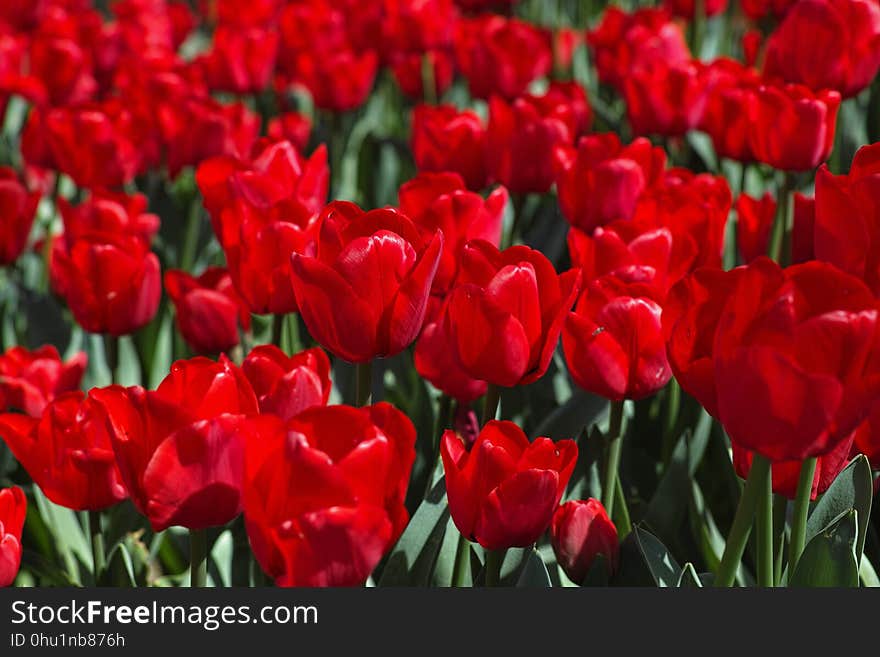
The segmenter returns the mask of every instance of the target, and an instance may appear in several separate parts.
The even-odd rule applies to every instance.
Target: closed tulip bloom
[[[36,213],[40,198],[40,192],[30,192],[24,184],[20,182],[18,176],[14,170],[8,167],[0,167],[0,265],[8,265],[14,263],[22,253],[27,243]]]
[[[51,109],[46,116],[45,128],[52,154],[59,170],[69,175],[78,186],[89,188],[115,188],[132,181],[140,167],[140,157],[132,138],[130,125],[131,115],[127,110],[107,102],[92,106],[68,107]]]
[[[514,386],[534,382],[544,374],[557,346],[564,319],[574,302],[580,283],[580,272],[573,269],[559,275],[544,254],[525,246],[515,246],[502,251],[487,242],[476,240],[465,245],[458,279],[449,297],[445,320],[459,362],[469,376],[500,386]]]
[[[401,212],[412,219],[417,226],[431,233],[441,231],[444,238],[442,253],[432,289],[432,296],[442,299],[449,291],[457,274],[460,257],[466,243],[473,239],[483,239],[497,246],[500,244],[503,218],[508,199],[507,189],[500,186],[493,190],[486,199],[476,193],[467,191],[460,176],[454,173],[424,173],[400,186],[399,193],[399,207]],[[429,309],[429,317],[436,316]]]
[[[575,465],[578,450],[573,440],[554,441],[542,437],[530,442],[522,430],[512,422],[491,420],[483,427],[469,452],[460,437],[449,429],[441,438],[441,454],[444,467],[450,513],[457,528],[464,537],[490,550],[529,546],[535,543],[549,526]]]
[[[867,415],[878,393],[877,336],[877,303],[864,283],[826,263],[812,262],[783,269],[765,257],[744,268],[720,316],[714,340],[713,357],[719,416],[732,441],[773,461],[800,460],[829,453],[851,434]]]
[[[259,93],[267,87],[274,69],[279,39],[278,31],[258,28],[243,29],[239,26],[231,27],[219,26],[214,34],[210,51],[196,61],[202,68],[208,84],[213,91],[226,91],[240,94]]]
[[[554,175],[554,152],[558,146],[571,145],[576,137],[577,121],[573,107],[566,103],[548,105],[535,96],[525,95],[509,104],[499,97],[493,97],[488,105],[490,115],[487,136],[487,161],[491,177],[503,184],[511,191],[517,193],[543,193],[548,191],[553,183]]]
[[[280,586],[361,586],[399,536],[409,519],[403,503],[415,455],[415,429],[407,417],[389,404],[382,403],[367,407],[332,406],[308,409],[285,424],[275,417],[261,417],[261,435],[247,445],[245,473],[245,524],[255,557],[264,571]]]
[[[785,171],[805,171],[816,167],[828,158],[833,146],[837,114],[841,99],[840,94],[835,91],[821,91],[814,93],[807,88],[796,84],[781,86],[763,85],[756,90],[750,139],[750,146],[756,160]]]
[[[433,82],[433,90],[430,95],[436,98],[442,96],[451,85],[455,74],[455,62],[451,51],[443,50],[431,50],[424,53],[412,52],[395,56],[392,65],[392,70],[394,77],[404,94],[414,99],[424,99],[426,95],[424,85],[427,77],[423,74],[425,65],[430,67],[430,78]]]
[[[288,141],[267,145],[249,162],[226,157],[216,158],[204,162],[197,171],[196,178],[212,220],[214,231],[225,252],[233,284],[250,311],[259,314],[296,312],[297,305],[290,279],[290,254],[312,252],[316,235],[318,214],[325,203],[329,181],[326,147],[321,146],[307,159],[300,155]]]
[[[109,435],[103,424],[100,409],[79,390],[62,394],[48,405],[40,419],[18,414],[8,413],[0,415],[0,436],[34,481],[48,498],[55,503],[74,510],[98,511],[114,505],[128,496],[115,460]]]
[[[619,219],[631,219],[637,202],[644,190],[660,183],[666,164],[666,155],[662,148],[652,146],[648,139],[638,138],[624,147],[615,133],[605,133],[582,137],[576,148],[568,146],[558,148],[555,154],[557,192],[562,213],[572,225],[588,232]]]
[[[261,345],[250,351],[242,363],[242,370],[250,382],[257,397],[261,413],[278,415],[282,420],[287,421],[308,408],[326,405],[331,391],[330,362],[324,351],[318,348],[308,349],[289,357],[274,345]]]
[[[623,82],[623,94],[627,104],[627,115],[634,134],[642,136],[647,135],[680,136],[698,126],[703,116],[707,101],[707,79],[704,66],[698,61],[671,64],[660,59],[631,72]]]
[[[14,486],[6,489],[0,489],[0,587],[10,586],[14,582],[20,566],[22,551],[21,539],[27,508],[26,498],[21,488]]]
[[[122,478],[137,509],[147,517],[156,532],[175,525],[196,529],[225,524],[242,512],[241,492],[245,446],[253,434],[250,418],[258,413],[257,399],[244,373],[222,355],[219,362],[200,357],[174,363],[169,374],[154,392],[137,386],[126,388],[116,385],[91,391],[90,395],[102,408]]]
[[[661,184],[657,185],[646,191],[639,200],[631,221],[637,232],[645,232],[658,228],[668,228],[673,238],[672,262],[688,271],[700,266],[721,266],[726,228],[732,202],[731,190],[725,178],[708,174],[695,174],[689,170],[680,168],[666,170]]]
[[[339,51],[303,53],[297,60],[296,73],[293,80],[307,89],[311,95],[317,108],[339,112],[356,109],[364,103],[371,92],[377,74],[379,61],[376,52],[372,50],[361,52],[351,49],[344,49]]]
[[[769,38],[765,58],[764,73],[769,77],[780,77],[786,81],[803,84],[818,92],[824,89],[834,89],[845,98],[855,96],[871,83],[880,68],[880,6],[872,0],[807,0],[794,3],[782,22]],[[802,47],[807,42],[810,48]]]
[[[288,140],[298,152],[303,152],[308,145],[312,130],[312,123],[308,116],[290,110],[272,118],[269,122],[267,128],[267,135],[272,140],[278,142]]]
[[[549,35],[538,27],[514,18],[508,19],[497,14],[459,20],[455,37],[455,50],[458,67],[468,81],[470,92],[474,97],[488,99],[495,94],[510,101],[524,93],[532,81],[548,74],[552,66],[552,53]]]
[[[677,381],[686,392],[695,398],[715,418],[719,417],[714,364],[715,337],[721,315],[744,270],[740,268],[728,271],[710,267],[698,269],[671,288],[663,307],[662,318],[663,331],[667,344],[668,362]]]
[[[572,500],[558,507],[554,513],[550,529],[551,542],[557,561],[572,582],[580,584],[585,580],[597,557],[601,555],[605,560],[606,568],[609,575],[616,570],[619,557],[619,543],[617,529],[608,516],[604,507],[598,500],[591,498],[587,500]]]
[[[814,500],[826,491],[850,460],[853,447],[853,436],[851,435],[831,451],[817,458],[816,469],[812,483],[810,499]],[[795,500],[803,460],[793,461],[774,461],[772,465],[772,491],[791,500]],[[753,458],[753,453],[734,444],[732,448],[733,465],[738,476],[745,480],[748,476]]]
[[[0,411],[19,411],[35,418],[40,418],[48,403],[60,394],[78,389],[87,364],[87,356],[85,352],[78,352],[66,362],[62,360],[56,348],[51,345],[47,345],[31,351],[19,346],[11,347],[0,356]]]
[[[727,58],[719,58],[707,65],[705,72],[707,96],[705,108],[698,127],[709,135],[718,156],[732,159],[741,162],[750,162],[754,160],[749,137],[752,128],[751,124],[756,102],[755,89],[761,85],[761,79],[757,71],[735,60]]]
[[[817,173],[815,185],[816,201],[815,212],[815,254],[818,259],[830,262],[845,271],[864,280],[876,295],[880,292],[880,224],[877,213],[880,209],[880,143],[860,148],[853,159],[849,173],[845,175],[832,175],[826,166],[822,166]]]
[[[605,10],[599,25],[587,34],[587,40],[593,52],[600,81],[621,90],[625,81],[633,71],[655,61],[661,61],[668,65],[683,64],[692,59],[681,26],[673,21],[667,10],[654,8],[641,8],[630,14],[613,5]]]
[[[160,267],[157,256],[150,251],[149,238],[158,226],[155,216],[130,212],[140,204],[109,197],[94,197],[75,210],[62,208],[66,233],[54,241],[51,254],[50,279],[53,290],[65,300],[75,319],[86,331],[120,336],[134,332],[149,322],[157,311],[161,293]]]
[[[228,351],[239,343],[239,325],[243,331],[249,330],[251,322],[250,314],[243,301],[235,290],[227,269],[219,267],[210,267],[197,278],[181,270],[167,270],[164,277],[165,289],[175,307],[177,327],[189,346],[197,353],[208,354]]]
[[[333,202],[321,214],[315,256],[292,254],[292,282],[300,312],[311,335],[330,352],[351,362],[359,363],[399,353],[415,340],[423,323],[432,284],[442,252],[443,238],[440,232],[430,235],[422,232],[403,214],[391,209],[382,209],[365,212],[351,202]]]
[[[470,190],[479,190],[486,186],[488,179],[486,164],[486,129],[478,115],[470,110],[460,111],[452,105],[417,105],[413,112],[411,145],[417,168],[421,171],[432,172],[455,172],[461,175]]]
[[[562,342],[568,368],[576,384],[584,389],[612,400],[641,399],[654,393],[665,385],[671,376],[661,326],[661,306],[653,297],[656,293],[650,284],[624,281],[612,275],[607,275],[592,282],[583,292],[574,310],[568,316],[562,334]]]
[[[450,358],[450,354],[455,352],[456,344],[453,340],[448,323],[445,319],[447,311],[447,302],[442,302],[437,312],[437,319],[427,322],[416,343],[414,354],[414,365],[420,376],[428,381],[439,390],[462,403],[469,403],[484,395],[487,390],[487,382],[471,376],[456,358]]]
[[[665,228],[653,229],[640,233],[631,222],[621,221],[595,230],[592,237],[574,227],[568,234],[568,244],[572,265],[581,269],[583,281],[591,281],[610,274],[622,280],[637,281],[651,286],[655,291],[656,298],[663,299],[669,287],[686,274],[690,259],[679,262],[673,260],[673,237],[671,231]]]

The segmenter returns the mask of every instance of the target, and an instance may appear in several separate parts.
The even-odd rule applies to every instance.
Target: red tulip
[[[22,466],[51,501],[74,510],[101,510],[111,506],[126,498],[127,493],[113,454],[109,436],[103,425],[100,410],[80,391],[64,393],[48,404],[40,419],[13,413],[0,414],[0,435]]]
[[[508,19],[497,14],[459,20],[455,37],[455,50],[458,67],[468,81],[470,92],[474,97],[488,99],[495,94],[510,101],[524,93],[532,81],[548,74],[553,63],[549,35],[538,27],[514,18]]]
[[[399,188],[399,206],[402,213],[411,218],[418,227],[431,233],[441,230],[444,238],[442,253],[432,289],[432,296],[442,299],[448,292],[457,274],[460,258],[465,245],[470,239],[483,239],[498,247],[500,243],[504,211],[508,200],[507,190],[503,187],[496,188],[485,201],[479,194],[466,191],[463,180],[455,173],[424,173],[405,183]],[[429,308],[428,317],[433,318],[437,313]]]
[[[840,103],[840,95],[834,91],[820,91],[815,94],[805,87],[789,84],[782,87],[762,86],[756,90],[750,135],[750,147],[756,159],[777,169],[789,171],[802,171],[814,168],[826,160],[830,154],[833,146],[837,113]]]
[[[97,87],[87,55],[83,48],[73,39],[47,33],[37,33],[30,44],[29,73],[45,87],[48,103],[54,106],[74,105],[89,101],[95,93]]]
[[[785,15],[789,8],[800,0],[742,0],[741,3],[743,11],[751,20],[758,21],[769,16],[779,18]]]
[[[558,148],[555,154],[557,170],[556,181],[560,207],[564,216],[572,225],[588,232],[618,219],[630,219],[635,211],[636,204],[644,190],[661,182],[666,163],[666,155],[662,148],[652,146],[647,139],[639,138],[624,147],[615,133],[606,133],[582,137],[575,148],[568,146]]]
[[[606,9],[598,26],[587,34],[587,40],[594,54],[599,80],[620,90],[626,80],[633,71],[653,62],[663,62],[669,66],[687,63],[692,59],[681,28],[665,10],[653,8],[641,8],[629,15],[614,5]]]
[[[239,326],[245,331],[249,330],[251,322],[250,312],[235,290],[227,269],[219,267],[210,267],[197,278],[181,270],[167,270],[164,277],[165,289],[174,305],[178,329],[190,347],[197,353],[206,354],[228,351],[239,343]]]
[[[577,385],[584,389],[612,400],[639,399],[649,396],[665,386],[671,376],[661,326],[661,306],[653,297],[655,293],[652,286],[637,282],[625,282],[613,276],[607,275],[592,282],[583,292],[574,310],[568,316],[562,334],[563,349],[570,374]]]
[[[609,575],[616,571],[619,555],[619,545],[617,529],[598,500],[591,498],[587,500],[569,501],[558,507],[554,513],[550,529],[551,533],[551,542],[557,561],[572,582],[581,584],[587,576],[596,558],[601,555],[605,559],[607,571]]]
[[[56,347],[47,345],[30,352],[21,346],[12,347],[0,356],[0,411],[16,410],[38,419],[48,403],[60,394],[78,389],[87,364],[87,356],[85,352],[78,352],[66,362],[62,362]]]
[[[568,244],[572,265],[581,269],[583,281],[592,281],[608,274],[625,281],[639,282],[653,287],[655,298],[664,299],[669,287],[686,274],[691,263],[689,258],[682,262],[673,261],[673,237],[669,229],[660,228],[638,233],[631,222],[620,221],[603,228],[597,228],[591,237],[576,228],[571,229],[568,234]]]
[[[754,160],[750,142],[750,136],[756,101],[755,90],[760,84],[760,78],[757,72],[735,60],[724,58],[719,58],[707,66],[705,73],[706,81],[706,103],[699,127],[711,137],[716,154],[720,157],[725,157],[742,162],[750,162]]]
[[[437,312],[437,319],[426,324],[418,339],[414,353],[414,364],[418,374],[439,390],[462,403],[468,403],[484,395],[488,389],[486,381],[473,378],[455,358],[450,358],[450,353],[454,353],[456,345],[451,336],[448,324],[445,320],[448,305],[443,301]]]
[[[301,314],[311,335],[334,355],[356,363],[397,354],[414,341],[423,323],[431,287],[440,259],[443,241],[441,232],[427,237],[404,215],[389,208],[365,212],[352,203],[334,201],[321,214],[315,257],[294,253],[291,257],[293,287]]]
[[[280,586],[361,586],[400,534],[409,519],[403,503],[415,454],[415,429],[407,417],[387,403],[361,408],[342,406],[320,407],[306,410],[286,424],[275,418],[262,418],[262,435],[247,445],[245,473],[245,522],[252,549],[263,570]]]
[[[855,432],[852,451],[858,454],[863,454],[869,459],[872,469],[878,469],[880,466],[880,403],[874,402],[866,419]]]
[[[29,237],[40,199],[40,192],[30,192],[20,181],[14,169],[7,167],[0,167],[0,265],[9,265],[16,261],[26,246]]]
[[[634,135],[647,135],[680,136],[698,126],[703,116],[707,101],[707,79],[704,66],[698,61],[671,63],[658,60],[631,71],[623,82],[623,94],[627,104],[627,113]]]
[[[441,441],[441,454],[445,471],[449,508],[454,523],[464,537],[490,550],[524,547],[534,544],[548,527],[573,471],[578,451],[573,440],[552,441],[548,438],[538,438],[531,443],[521,429],[512,422],[491,420],[483,428],[469,452],[454,431],[446,430]]]
[[[355,109],[364,103],[372,89],[378,67],[378,57],[372,50],[361,53],[350,50],[331,52],[319,52],[304,54],[298,58],[294,80],[308,90],[317,108],[335,111],[345,111]]]
[[[14,486],[13,487],[0,490],[0,587],[10,586],[14,581],[19,570],[22,552],[21,538],[27,509],[26,498],[21,488]]]
[[[290,110],[270,119],[267,128],[267,134],[270,140],[274,142],[289,141],[294,147],[297,152],[303,152],[308,146],[312,130],[312,123],[308,116]]]
[[[815,187],[816,195],[814,240],[816,257],[821,260],[828,261],[845,271],[864,280],[876,295],[880,292],[880,224],[877,213],[880,208],[880,143],[860,148],[854,158],[848,175],[835,176],[823,165],[817,173]]]
[[[282,314],[297,311],[297,305],[290,279],[290,253],[312,253],[316,236],[318,214],[326,199],[329,177],[326,149],[322,146],[307,160],[298,154],[288,141],[268,145],[249,163],[228,158],[217,158],[206,161],[198,169],[196,178],[212,220],[215,232],[226,254],[233,283],[252,312]]]
[[[115,188],[132,181],[141,166],[138,150],[132,140],[130,123],[131,117],[130,111],[108,102],[99,105],[52,109],[46,116],[44,125],[51,152],[58,169],[70,176],[78,186],[89,188]]]
[[[572,144],[576,135],[577,121],[572,107],[565,103],[550,105],[531,95],[525,95],[508,104],[499,97],[493,97],[489,104],[490,115],[487,136],[487,161],[491,177],[504,184],[510,191],[520,193],[543,193],[549,190],[553,182],[553,158],[556,147]]]
[[[811,488],[811,499],[815,500],[818,496],[826,491],[847,464],[850,458],[850,452],[853,446],[852,436],[843,441],[830,452],[817,457],[816,469]],[[775,461],[772,465],[772,492],[782,495],[791,500],[795,499],[803,461]],[[734,444],[732,448],[733,465],[738,476],[745,480],[748,476],[754,454]]]
[[[194,530],[225,524],[241,513],[244,450],[254,431],[249,417],[258,414],[257,398],[244,374],[222,355],[219,363],[200,357],[174,363],[169,374],[154,392],[138,387],[123,388],[117,385],[91,391],[90,395],[102,408],[122,477],[138,510],[147,517],[156,532],[176,524]]]
[[[412,149],[417,167],[422,171],[437,172],[455,172],[461,175],[469,189],[478,190],[484,187],[489,179],[485,161],[485,147],[486,131],[478,115],[470,111],[459,111],[452,105],[417,105],[413,113],[412,138]]]
[[[818,92],[827,89],[837,90],[844,98],[855,96],[871,83],[880,68],[880,8],[874,0],[805,0],[794,4],[780,25],[768,38],[764,69],[765,75],[805,85]]]
[[[474,12],[487,11],[493,9],[511,8],[518,0],[455,0],[455,2],[462,10]]]
[[[450,52],[443,50],[432,50],[424,53],[415,52],[396,55],[393,60],[392,69],[395,79],[403,92],[411,98],[422,99],[426,97],[424,86],[426,79],[423,71],[425,66],[429,66],[433,89],[431,93],[434,98],[438,98],[451,86],[455,72],[455,65],[453,56]]]
[[[632,218],[633,232],[642,233],[658,228],[667,228],[672,233],[673,241],[672,262],[676,263],[676,270],[687,271],[699,266],[712,266],[717,267],[721,265],[727,221],[732,202],[732,194],[725,178],[706,174],[695,174],[686,169],[675,168],[665,171],[662,183],[650,189],[640,198]]]
[[[274,345],[263,345],[255,348],[246,356],[242,364],[242,370],[252,385],[258,400],[261,413],[278,415],[285,422],[301,412],[314,406],[326,406],[331,391],[330,362],[324,351],[318,348],[309,349],[289,357]]]
[[[203,68],[208,85],[215,91],[227,91],[240,94],[259,93],[267,87],[274,69],[279,37],[276,30],[256,28],[244,29],[237,25],[233,27],[220,26],[214,33],[211,50],[198,61]]]
[[[53,242],[50,269],[51,287],[66,301],[75,319],[86,331],[120,336],[134,332],[152,319],[158,307],[161,293],[160,275],[158,258],[149,249],[149,239],[158,227],[158,219],[153,215],[142,214],[143,198],[96,196],[74,209],[62,204],[62,213],[65,224],[65,234]]]
[[[576,297],[580,282],[580,271],[571,270],[559,275],[544,255],[525,246],[515,246],[502,251],[487,242],[475,240],[465,246],[456,284],[449,296],[444,320],[460,364],[469,376],[501,386],[514,386],[534,382],[545,373],[557,345],[563,322]]]
[[[682,363],[707,369],[706,360],[712,363],[717,406],[715,410],[733,442],[743,448],[756,451],[772,461],[792,461],[827,454],[845,440],[864,419],[878,393],[878,364],[874,352],[877,341],[877,303],[862,282],[826,263],[812,262],[783,269],[768,259],[761,258],[720,278],[722,294],[714,294],[711,302],[701,301],[708,290],[687,280],[681,285],[678,311],[672,310],[666,324],[671,327],[670,361],[678,360],[673,353],[677,334]],[[688,286],[702,296],[689,300]],[[702,385],[701,393],[705,395],[708,386]]]

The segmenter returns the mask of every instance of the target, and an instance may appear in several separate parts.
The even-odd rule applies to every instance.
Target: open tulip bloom
[[[493,0],[0,0],[0,585],[392,587],[571,586],[880,586],[880,519],[872,511],[880,460],[880,0],[679,0],[616,2]]]

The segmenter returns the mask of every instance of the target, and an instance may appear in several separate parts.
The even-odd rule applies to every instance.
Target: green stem
[[[789,553],[788,569],[789,577],[793,574],[799,559],[805,546],[807,519],[812,491],[812,487],[816,469],[817,461],[816,456],[805,460],[802,464],[794,503]]]
[[[786,515],[788,501],[786,497],[777,493],[774,497],[773,511],[774,540],[776,548],[774,570],[774,583],[777,587],[781,582],[782,568],[784,557],[785,537]]]
[[[468,541],[464,536],[460,534],[457,546],[454,565],[452,574],[451,585],[458,588],[463,587],[467,563],[470,555],[470,551]]]
[[[678,421],[680,409],[681,397],[681,389],[676,379],[672,378],[669,383],[668,388],[668,396],[664,426],[664,437],[668,440],[674,440],[674,434]]]
[[[715,577],[715,587],[729,587],[733,584],[737,570],[748,540],[759,494],[765,485],[765,480],[770,474],[769,462],[765,459],[756,457],[753,461],[739,501],[732,525],[725,546],[721,562]]]
[[[756,514],[757,571],[757,585],[765,588],[774,586],[773,520],[772,471],[772,466],[768,464],[768,470],[771,474],[764,477],[758,494]],[[756,454],[753,460],[753,467],[756,460],[765,458]]]
[[[299,353],[303,348],[300,334],[299,317],[297,313],[291,313],[286,316],[287,335],[288,337],[288,344],[291,354]]]
[[[422,58],[421,65],[421,72],[423,91],[423,97],[426,104],[433,105],[437,104],[437,89],[434,72],[434,68],[428,53],[425,53]]]
[[[370,404],[372,393],[372,360],[365,363],[360,363],[356,365],[356,406],[360,407],[365,406]]]
[[[793,174],[786,172],[777,196],[777,210],[772,229],[770,241],[768,248],[768,255],[782,266],[788,266],[791,261],[791,238],[793,218],[793,193],[795,185]]]
[[[481,422],[481,426],[483,426],[489,421],[495,419],[499,404],[501,391],[500,387],[494,384],[489,384],[485,396],[483,413]]]
[[[611,401],[609,427],[607,438],[608,443],[606,456],[602,495],[602,503],[608,515],[612,518],[615,496],[615,491],[618,474],[623,438],[621,429],[623,417],[624,401]]]
[[[705,0],[695,0],[694,7],[694,15],[692,27],[693,33],[692,53],[695,58],[699,59],[701,55],[706,27],[707,19],[705,7]]]
[[[427,479],[424,497],[426,497],[431,490],[438,466],[441,460],[440,453],[440,446],[442,437],[442,433],[449,425],[450,414],[452,406],[452,398],[445,393],[441,395],[433,432],[432,459],[430,467],[429,475]]]
[[[615,508],[617,515],[613,520],[618,532],[618,535],[621,540],[629,534],[632,528],[631,521],[621,481],[617,476],[615,490]]]
[[[271,334],[270,339],[270,343],[280,348],[282,347],[281,342],[285,316],[282,314],[275,314],[272,318]]]
[[[525,210],[526,195],[522,193],[514,193],[511,197],[513,216],[509,232],[504,236],[502,244],[502,249],[508,248],[514,244],[523,223]]]
[[[99,586],[105,569],[105,549],[103,533],[101,525],[101,515],[99,511],[89,511],[88,516],[93,562],[93,586]]]
[[[485,573],[485,587],[495,587],[499,586],[500,582],[501,567],[506,550],[486,550]]]
[[[201,225],[201,199],[199,195],[196,195],[191,203],[186,225],[184,240],[179,264],[182,270],[191,273],[195,262],[196,252]]]
[[[119,338],[105,333],[104,340],[105,357],[108,369],[110,373],[111,383],[120,383],[119,378]]]
[[[190,563],[190,587],[202,587],[206,586],[207,572],[207,534],[205,529],[196,530],[192,529],[190,532],[190,550],[191,554]]]

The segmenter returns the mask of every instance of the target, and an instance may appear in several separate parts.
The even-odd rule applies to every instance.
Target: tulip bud
[[[604,557],[609,576],[617,569],[619,553],[618,531],[599,500],[591,498],[587,500],[569,501],[557,508],[551,523],[551,542],[557,561],[571,581],[578,584],[582,583],[589,573],[596,557],[600,555]]]

